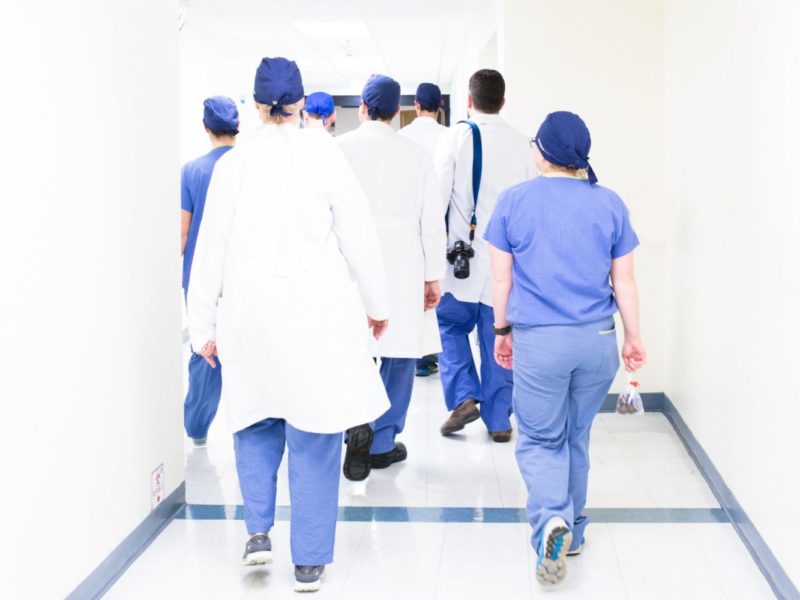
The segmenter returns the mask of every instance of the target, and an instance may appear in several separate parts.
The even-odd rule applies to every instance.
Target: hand
[[[510,333],[502,336],[499,335],[495,336],[495,343],[494,354],[496,362],[505,369],[512,370],[513,366],[512,350],[513,342],[512,337],[514,333]]]
[[[213,356],[218,356],[217,349],[216,345],[214,341],[208,341],[201,349],[197,354],[203,357],[209,364],[212,368],[216,368],[216,362],[213,358]]]
[[[429,282],[425,282],[424,291],[424,310],[428,311],[437,307],[441,298],[441,289],[438,281],[431,281]]]
[[[388,328],[388,319],[380,320],[376,320],[368,316],[368,325],[372,330],[373,337],[377,340],[379,340]]]
[[[647,361],[647,354],[640,339],[626,336],[622,350],[622,356],[626,370],[630,372],[638,371]]]

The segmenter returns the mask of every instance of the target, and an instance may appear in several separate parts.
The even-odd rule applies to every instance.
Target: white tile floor
[[[314,597],[354,600],[499,599],[539,598],[552,593],[563,599],[770,599],[774,596],[730,524],[689,524],[596,523],[589,526],[585,554],[570,559],[568,580],[558,588],[542,589],[532,576],[532,557],[526,524],[342,522],[338,525],[335,563],[329,567],[323,590]],[[372,474],[365,483],[342,481],[340,504],[355,506],[399,506],[524,507],[526,493],[514,460],[512,444],[492,444],[480,422],[468,426],[464,435],[443,439],[437,430],[446,413],[438,377],[417,381],[406,430],[401,438],[409,448],[408,462]],[[177,599],[295,598],[288,542],[288,522],[278,522],[272,532],[275,562],[267,568],[241,568],[240,558],[246,535],[243,522],[175,520],[105,596],[112,599]],[[600,414],[593,429],[589,506],[599,508],[707,508],[719,506],[666,419],[657,413],[636,417]],[[211,429],[209,447],[196,450],[187,443],[187,502],[207,504],[241,504],[230,437],[221,414]],[[285,470],[281,469],[278,504],[288,504]]]

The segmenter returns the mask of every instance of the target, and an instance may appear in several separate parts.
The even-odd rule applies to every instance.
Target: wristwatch
[[[493,327],[494,333],[495,335],[500,336],[508,335],[512,330],[512,325],[510,324],[504,327],[500,328],[499,328],[495,326]]]

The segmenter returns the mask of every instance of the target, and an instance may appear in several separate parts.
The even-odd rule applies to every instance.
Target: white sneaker
[[[325,565],[320,565],[316,566],[295,566],[295,592],[317,592],[321,587],[321,581],[324,576],[325,570]]]
[[[552,517],[544,527],[542,539],[538,552],[536,568],[536,577],[538,582],[543,585],[554,585],[559,583],[566,577],[566,558],[567,552],[572,542],[572,533],[564,520],[560,517]]]

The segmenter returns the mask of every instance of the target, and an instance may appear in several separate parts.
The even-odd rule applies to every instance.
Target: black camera
[[[462,241],[456,241],[453,248],[447,251],[447,259],[450,264],[454,265],[454,275],[456,279],[465,279],[469,277],[470,271],[469,259],[474,257],[474,250],[471,245]]]

